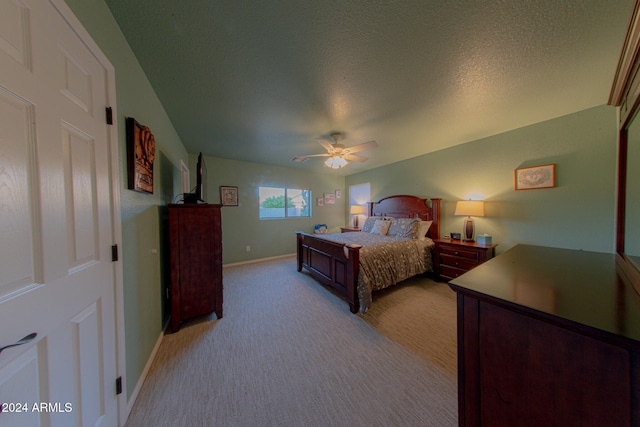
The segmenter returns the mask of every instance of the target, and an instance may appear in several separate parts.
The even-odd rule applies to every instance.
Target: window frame
[[[275,186],[263,185],[258,187],[259,211],[259,220],[278,220],[296,218],[312,218],[312,190],[309,188],[299,188],[283,186]],[[277,209],[283,209],[284,216],[263,216],[263,210],[261,196],[262,189],[283,190],[284,192],[285,207]],[[289,209],[294,209],[290,207],[288,209],[285,204],[288,199],[289,191],[299,191],[307,204],[301,209],[308,209],[308,215],[289,215]],[[307,197],[304,197],[304,192],[308,192]],[[269,198],[265,198],[266,201]]]

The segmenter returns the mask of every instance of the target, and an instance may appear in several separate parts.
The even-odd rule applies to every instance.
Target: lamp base
[[[356,214],[353,219],[353,224],[354,228],[358,228],[359,218],[358,220],[358,215]]]
[[[471,217],[467,217],[464,221],[463,230],[462,236],[464,241],[468,242],[472,242],[474,241],[475,233],[475,227],[473,219]]]

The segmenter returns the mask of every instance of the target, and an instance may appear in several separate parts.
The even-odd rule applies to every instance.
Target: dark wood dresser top
[[[640,343],[640,297],[632,286],[622,280],[617,270],[614,254],[600,253],[527,245],[518,245],[448,283],[457,292],[490,302],[493,298],[513,307],[531,309],[539,315],[576,326],[592,328]]]

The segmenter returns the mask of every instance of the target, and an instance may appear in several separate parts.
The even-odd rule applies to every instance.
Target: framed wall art
[[[220,198],[222,206],[238,206],[238,187],[232,186],[220,186]]]
[[[324,196],[324,200],[325,204],[335,204],[335,198],[336,198],[334,193],[325,193]]]
[[[149,193],[153,193],[153,164],[155,156],[155,140],[153,135],[149,128],[140,124],[133,118],[128,117],[126,121],[127,156],[128,178],[128,189]]]
[[[546,165],[514,169],[514,182],[515,190],[524,190],[548,188],[552,188],[556,186],[556,164],[548,164]]]

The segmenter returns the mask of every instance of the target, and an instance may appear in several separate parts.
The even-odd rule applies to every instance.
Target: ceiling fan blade
[[[331,155],[327,153],[322,153],[324,154],[316,154],[297,156],[297,155],[291,158],[290,160],[294,162],[303,162],[307,160],[308,158],[313,157],[328,157]]]
[[[360,162],[364,162],[368,160],[368,158],[366,157],[361,156],[352,154],[345,154],[341,156],[343,157],[343,158],[350,161]]]
[[[316,138],[315,140],[321,145],[330,153],[332,153],[334,149],[334,147],[332,143],[322,138]]]
[[[302,157],[327,157],[331,155],[328,153],[324,153],[322,154],[316,154],[301,156]]]
[[[376,141],[369,141],[364,143],[358,144],[354,146],[348,147],[343,150],[343,152],[350,153],[358,152],[361,151],[373,148],[376,148],[378,145]]]

